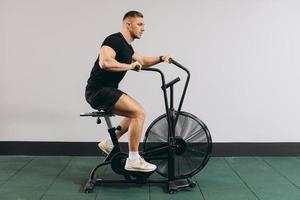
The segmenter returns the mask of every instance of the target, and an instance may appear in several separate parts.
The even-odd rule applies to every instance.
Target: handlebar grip
[[[181,64],[174,60],[175,59],[170,58],[169,60],[171,61],[169,62],[181,68],[183,67]]]
[[[133,68],[132,70],[137,71],[141,70],[142,68],[142,66],[138,64],[136,64]]]

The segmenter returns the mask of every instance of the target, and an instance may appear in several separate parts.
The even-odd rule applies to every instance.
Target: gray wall
[[[94,119],[78,117],[80,112],[92,111],[84,98],[84,88],[100,44],[107,35],[119,31],[121,27],[121,18],[126,11],[134,9],[139,10],[145,14],[146,31],[142,39],[133,43],[135,50],[144,55],[154,55],[171,54],[176,60],[189,67],[192,73],[191,85],[188,91],[183,110],[189,111],[201,118],[210,127],[214,142],[300,142],[299,104],[300,100],[300,63],[299,59],[300,45],[300,1],[292,0],[258,0],[250,1],[242,0],[178,1],[140,0],[112,1],[92,0],[88,1],[72,0],[55,1],[49,0],[0,0],[0,89],[1,93],[0,106],[0,140],[5,141],[97,141],[107,136],[104,126],[96,125]],[[122,89],[130,94],[140,102],[148,112],[146,126],[163,111],[163,107],[159,79],[156,75],[144,72],[129,72],[121,85]],[[165,71],[169,80],[183,74],[168,64],[158,66]],[[112,122],[117,123],[121,118],[115,117]]]

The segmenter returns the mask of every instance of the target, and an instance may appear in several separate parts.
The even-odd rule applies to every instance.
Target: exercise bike
[[[153,172],[138,172],[126,171],[124,168],[128,154],[120,151],[120,147],[114,131],[123,129],[119,126],[115,127],[112,126],[110,118],[112,114],[101,111],[85,113],[81,113],[80,116],[89,116],[97,118],[97,124],[101,123],[101,117],[104,117],[106,122],[111,139],[114,146],[112,150],[101,164],[97,165],[91,172],[88,180],[84,188],[85,192],[89,192],[93,190],[94,186],[101,183],[165,183],[170,194],[184,188],[192,188],[196,186],[196,182],[191,178],[196,174],[206,165],[210,157],[212,150],[212,141],[210,133],[206,125],[199,119],[195,116],[189,113],[181,111],[181,109],[189,82],[190,78],[190,72],[183,66],[171,58],[171,63],[188,73],[177,111],[174,108],[174,85],[181,80],[178,77],[168,83],[165,83],[165,77],[162,71],[156,68],[146,68],[141,70],[160,73],[166,113],[160,116],[152,122],[146,131],[143,143],[143,151],[139,153],[145,160],[154,164],[158,167],[155,172],[162,176],[163,179],[153,180],[149,178]],[[110,165],[114,172],[125,177],[121,180],[96,179],[96,171],[102,166]],[[170,101],[168,98],[167,89],[170,89]],[[186,180],[183,184],[181,180]]]

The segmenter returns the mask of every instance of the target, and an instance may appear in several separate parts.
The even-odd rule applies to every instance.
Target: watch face
[[[163,60],[163,56],[161,56],[159,57],[161,62],[165,61]]]

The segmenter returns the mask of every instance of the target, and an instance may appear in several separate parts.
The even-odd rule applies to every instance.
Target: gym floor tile
[[[262,159],[272,168],[294,185],[298,188],[300,189],[300,159],[298,159],[294,157],[263,157],[265,158],[260,158]]]
[[[128,185],[120,184],[107,184],[100,186],[98,190],[97,191],[97,196],[96,200],[109,199],[118,199],[123,198],[121,199],[140,200],[148,200],[149,198],[149,186],[148,184],[144,184],[142,185],[133,183]]]
[[[252,193],[242,181],[226,163],[224,158],[211,158],[206,167],[200,173],[196,175],[196,177],[199,187],[203,194],[205,200],[213,200],[221,198],[223,200],[254,200],[258,198]]]
[[[100,161],[99,158],[93,157],[73,157],[67,167],[65,167],[63,171],[57,177],[55,181],[49,188],[47,192],[47,194],[51,195],[64,194],[76,194],[83,193],[84,191],[83,187],[88,178],[90,172],[93,167]]]
[[[64,157],[34,157],[34,159],[26,165],[13,176],[2,185],[1,188],[5,188],[18,187],[20,188],[29,186],[33,188],[43,189],[47,189],[52,182],[55,181],[56,176],[57,176],[68,163],[70,158]]]
[[[44,192],[42,191],[44,190],[38,190],[27,187],[28,188],[11,187],[13,188],[1,188],[0,191],[0,199],[3,200],[40,200],[42,197]]]
[[[256,194],[257,198],[261,200],[293,200],[300,199],[300,190],[294,185],[279,173],[276,171],[260,158],[249,157],[247,158],[226,158],[226,160],[235,172],[240,178],[249,188],[252,192]],[[299,174],[296,176],[300,176],[300,172]]]
[[[48,194],[44,195],[41,199],[42,200],[95,200],[97,194],[71,194],[73,195],[67,194]]]
[[[300,199],[300,157],[214,157],[210,159],[206,167],[192,178],[198,182],[195,188],[185,189],[174,194],[167,193],[167,184],[136,184],[134,183],[125,185],[121,184],[102,184],[98,185],[89,193],[84,193],[84,186],[89,177],[91,171],[95,166],[103,161],[104,157],[48,156],[0,156],[0,200],[58,200],[62,199],[67,200],[92,200],[115,199],[132,200],[136,199],[141,200],[169,200],[173,199],[188,200],[269,200],[293,200]],[[97,178],[119,179],[123,179],[123,177],[114,173],[109,165],[101,168],[97,172]],[[149,178],[153,180],[164,179],[159,174],[155,173]]]
[[[23,156],[0,156],[0,186],[7,181],[12,177],[19,171],[29,163],[33,160],[33,157]]]

